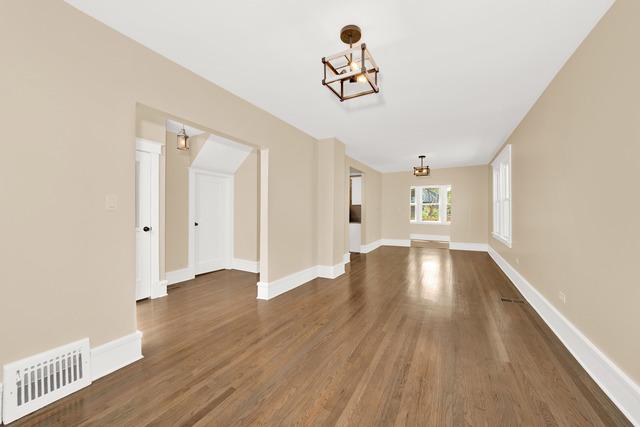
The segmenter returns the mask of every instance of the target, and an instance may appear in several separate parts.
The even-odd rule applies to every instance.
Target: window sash
[[[411,186],[410,189],[409,199],[410,211],[410,222],[420,224],[448,224],[451,222],[447,220],[447,207],[451,205],[448,202],[448,194],[451,190],[451,185],[428,185],[426,186]],[[422,202],[422,193],[424,188],[434,189],[438,189],[438,202],[434,203]],[[422,219],[423,206],[438,206],[438,220],[426,220]],[[411,208],[415,207],[415,217],[411,219]],[[411,201],[411,192],[415,190],[415,200]]]
[[[410,220],[411,222],[415,222],[417,218],[418,214],[417,207],[417,188],[413,187],[410,187],[409,201],[410,209]],[[413,218],[411,213],[412,212],[411,208],[413,208]]]
[[[511,146],[507,145],[503,150],[496,158],[492,164],[493,176],[493,237],[511,247],[512,237],[512,229],[511,176]]]

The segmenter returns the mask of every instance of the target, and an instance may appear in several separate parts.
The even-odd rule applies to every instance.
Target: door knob
[[[144,233],[145,232],[149,232],[151,229],[151,227],[145,226],[143,228]]]

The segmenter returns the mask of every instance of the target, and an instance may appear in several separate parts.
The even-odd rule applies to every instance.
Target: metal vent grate
[[[501,300],[502,302],[515,303],[524,304],[524,301],[522,300],[517,299],[513,299],[502,297],[501,296]]]
[[[85,339],[5,365],[3,370],[4,380],[3,409],[3,420],[5,424],[9,423],[50,403],[91,384],[90,371],[90,353],[89,340]]]

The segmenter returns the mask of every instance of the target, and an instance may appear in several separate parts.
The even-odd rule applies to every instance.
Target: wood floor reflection
[[[353,255],[346,274],[336,280],[318,279],[267,302],[255,300],[257,275],[230,270],[207,274],[171,288],[166,298],[138,303],[138,323],[144,334],[143,347],[144,359],[100,380],[93,385],[26,418],[14,425],[178,426],[313,425],[409,426],[516,425],[630,425],[527,304],[503,302],[501,298],[522,299],[512,285],[486,253],[424,248],[383,247],[366,255]]]
[[[446,241],[436,241],[416,240],[411,240],[411,247],[421,248],[440,249],[449,249],[449,243]]]

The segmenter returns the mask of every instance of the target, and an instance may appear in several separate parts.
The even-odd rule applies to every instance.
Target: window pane
[[[437,205],[423,205],[422,208],[422,220],[425,221],[438,221],[439,219],[439,206]]]
[[[423,188],[422,191],[422,202],[425,203],[439,203],[439,188]]]
[[[415,203],[415,188],[411,188],[410,191],[410,203],[413,204]]]
[[[410,208],[411,209],[410,218],[411,221],[415,221],[415,212],[416,208],[413,204]]]
[[[451,206],[449,203],[447,206],[447,222],[451,222]]]

